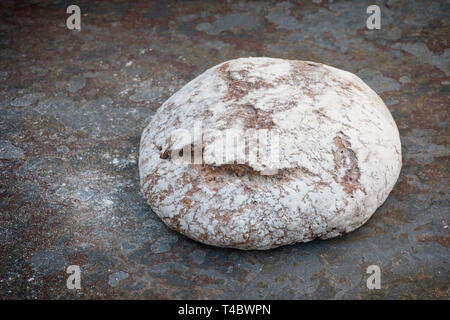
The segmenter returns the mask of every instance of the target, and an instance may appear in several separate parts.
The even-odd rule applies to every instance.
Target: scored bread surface
[[[397,127],[389,111],[379,96],[354,74],[319,63],[269,58],[242,58],[222,63],[209,69],[187,84],[167,100],[157,111],[149,124],[142,133],[140,149],[139,166],[142,189],[153,211],[170,227],[195,240],[212,245],[245,249],[268,249],[282,245],[309,241],[316,238],[327,239],[349,232],[364,224],[385,200],[395,184],[401,170],[401,146]],[[280,137],[278,146],[279,156],[276,161],[266,158],[242,165],[225,161],[213,151],[224,142],[220,137],[202,139],[202,164],[186,163],[174,163],[169,157],[170,152],[197,141],[171,138],[175,129],[192,129],[201,120],[203,130],[265,130],[275,133]],[[276,174],[264,175],[266,169],[276,170]]]

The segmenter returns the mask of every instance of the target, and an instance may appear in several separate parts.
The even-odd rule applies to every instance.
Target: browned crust
[[[336,182],[340,183],[342,185],[345,192],[351,195],[355,191],[361,188],[360,183],[359,185],[360,171],[358,165],[358,161],[357,157],[355,153],[351,148],[351,144],[348,137],[344,133],[340,131],[334,138],[334,143],[337,149],[333,151],[334,162],[335,164],[335,169],[338,170],[342,168],[346,169],[344,176],[340,179],[335,175],[334,177]]]

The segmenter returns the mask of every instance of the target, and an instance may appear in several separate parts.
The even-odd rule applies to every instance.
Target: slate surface
[[[366,25],[368,1],[236,2],[168,1],[77,1],[82,13],[81,31],[68,30],[66,9],[73,1],[4,1],[0,6],[0,299],[79,298],[208,298],[255,299],[374,298],[397,299],[406,298],[449,299],[449,136],[448,123],[450,71],[449,26],[450,4],[446,1],[378,1],[381,11],[381,30],[367,30]],[[404,165],[397,185],[388,199],[365,226],[350,234],[337,239],[290,246],[264,252],[245,252],[202,245],[170,231],[147,206],[139,190],[137,159],[140,134],[160,104],[183,85],[206,69],[222,61],[243,56],[263,56],[318,61],[356,73],[380,94],[396,120],[401,134]],[[82,269],[81,290],[67,290],[66,285],[66,267],[78,264]],[[381,290],[368,290],[366,268],[374,264],[381,267]]]

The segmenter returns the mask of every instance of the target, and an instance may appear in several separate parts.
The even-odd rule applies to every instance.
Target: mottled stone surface
[[[448,37],[450,8],[447,1],[380,1],[382,19],[381,30],[368,30],[365,25],[368,1],[265,2],[133,1],[78,1],[83,15],[80,32],[65,28],[67,1],[41,1],[1,1],[0,6],[0,125],[1,154],[0,167],[0,296],[4,299],[23,298],[318,298],[428,298],[449,299],[449,168],[448,93],[450,67]],[[244,252],[201,245],[171,231],[150,211],[139,191],[137,157],[140,134],[160,104],[183,85],[206,69],[223,61],[244,56],[264,56],[322,62],[357,74],[379,93],[394,116],[400,131],[404,163],[398,183],[385,203],[363,227],[348,235],[336,239],[289,246],[265,252]],[[65,269],[70,265],[80,265],[82,290],[67,290]],[[380,265],[381,273],[381,290],[368,290],[366,268],[373,264]]]

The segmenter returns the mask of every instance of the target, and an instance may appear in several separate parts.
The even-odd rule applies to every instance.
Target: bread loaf
[[[389,111],[379,96],[354,74],[319,63],[268,58],[242,58],[222,63],[209,69],[187,84],[167,100],[157,111],[141,137],[139,165],[142,190],[154,212],[170,227],[193,239],[210,245],[243,249],[268,249],[283,245],[335,237],[353,230],[363,225],[386,199],[398,178],[401,167],[401,145],[397,127]]]

